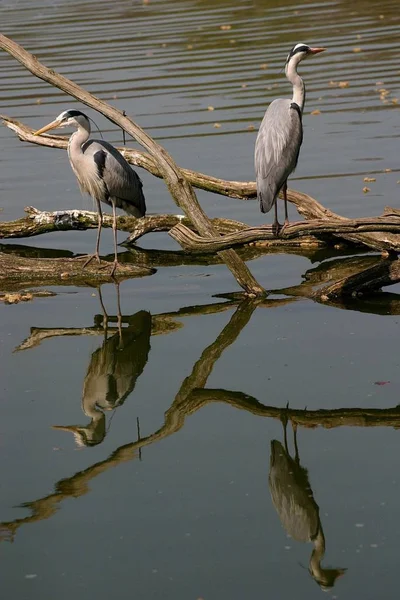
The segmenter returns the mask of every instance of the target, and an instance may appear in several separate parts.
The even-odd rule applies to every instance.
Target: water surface
[[[397,474],[399,410],[398,303],[396,295],[339,308],[279,295],[262,304],[228,302],[214,296],[238,289],[225,266],[168,255],[177,266],[165,266],[166,257],[138,250],[135,256],[157,268],[156,275],[95,289],[66,287],[52,288],[57,295],[11,306],[0,304],[0,350],[3,374],[0,396],[0,521],[1,585],[8,595],[22,600],[72,597],[170,599],[318,598],[326,587],[330,598],[396,599],[399,485]],[[329,51],[301,66],[307,87],[303,145],[298,168],[289,183],[346,217],[380,214],[385,205],[396,205],[398,194],[398,7],[396,1],[304,3],[218,0],[133,2],[21,0],[1,3],[2,29],[44,62],[125,111],[171,152],[180,165],[229,179],[252,180],[255,132],[270,100],[291,93],[281,71],[288,49],[299,41],[328,47]],[[45,209],[91,207],[81,196],[64,152],[21,144],[8,129],[1,128],[1,218],[8,220],[20,217],[26,204]],[[28,73],[4,53],[0,57],[0,110],[37,128],[67,108],[81,105]],[[268,290],[299,285],[305,278],[330,277],[322,252],[302,256],[267,254],[248,262],[255,276]],[[51,253],[92,251],[95,231],[51,234],[7,245],[7,251]],[[252,224],[265,222],[255,202],[243,202],[199,192],[199,199],[210,216],[223,215]],[[140,170],[150,212],[177,212],[162,182]],[[177,250],[166,234],[153,234],[139,243],[141,249]],[[100,116],[92,114],[108,141],[121,145],[122,133]],[[103,232],[102,252],[112,252],[112,232]],[[298,422],[296,455],[291,420]],[[365,176],[377,178],[363,194]],[[296,488],[300,504],[287,502]],[[122,318],[118,329],[118,294]],[[302,531],[294,534],[293,517]],[[283,425],[287,420],[287,451]]]

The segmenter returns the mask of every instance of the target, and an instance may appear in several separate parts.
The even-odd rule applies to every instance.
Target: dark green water
[[[166,267],[165,259],[145,249],[177,250],[166,234],[152,234],[139,242],[141,260],[158,268],[154,275],[121,283],[122,335],[117,329],[117,287],[107,284],[99,290],[68,287],[51,288],[57,295],[11,306],[0,304],[0,350],[2,373],[0,392],[0,584],[6,598],[48,600],[78,597],[106,599],[237,600],[261,597],[314,599],[328,586],[328,598],[397,599],[399,477],[399,390],[399,307],[396,295],[339,308],[276,295],[264,305],[227,303],[214,295],[238,290],[225,266],[192,262]],[[324,205],[346,216],[373,215],[398,202],[399,108],[392,100],[399,97],[398,2],[326,2],[294,5],[286,1],[204,1],[96,2],[19,0],[0,4],[2,29],[49,65],[130,114],[184,166],[229,179],[252,180],[255,131],[270,100],[291,92],[280,70],[290,47],[298,41],[325,46],[330,50],[302,68],[307,87],[304,144],[291,186],[318,198]],[[21,144],[7,128],[1,128],[0,204],[4,221],[20,217],[26,204],[49,210],[92,206],[82,198],[64,152]],[[0,54],[0,111],[38,128],[77,103],[29,74],[6,54]],[[268,254],[247,263],[256,277],[268,290],[295,286],[328,270],[318,252],[303,256]],[[91,252],[95,231],[58,233],[20,241],[20,253],[29,246],[43,256],[54,251]],[[199,192],[199,199],[210,216],[227,216],[253,224],[265,222],[255,202],[247,203]],[[149,212],[177,212],[162,182],[141,171]],[[284,450],[283,409],[287,404],[300,424],[297,431],[299,461],[291,461]],[[102,117],[95,117],[107,140],[121,145],[123,135]],[[103,253],[112,252],[112,232],[103,232]],[[376,177],[369,194],[363,194],[364,176]],[[104,335],[101,299],[109,317],[108,337]],[[289,452],[296,457],[290,421],[287,430]],[[391,91],[386,103],[380,100],[379,87]],[[349,81],[348,88],[333,87],[330,82]],[[19,246],[5,242],[10,252]]]

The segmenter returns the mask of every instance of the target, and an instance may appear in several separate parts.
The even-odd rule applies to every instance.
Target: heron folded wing
[[[301,111],[293,108],[291,100],[277,99],[271,103],[265,114],[258,133],[255,149],[255,168],[257,184],[257,193],[263,212],[268,212],[271,208],[277,195],[289,176],[296,167],[303,136],[302,132]]]

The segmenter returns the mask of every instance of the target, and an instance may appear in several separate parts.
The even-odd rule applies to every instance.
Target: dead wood
[[[302,238],[307,238],[305,245],[309,243],[310,236],[317,238],[327,238],[327,236],[338,236],[347,238],[348,235],[358,234],[358,232],[389,232],[400,233],[400,217],[394,215],[389,217],[378,217],[342,220],[334,219],[317,220],[292,223],[283,228],[278,237],[287,242],[295,240],[300,244]],[[228,233],[221,237],[207,238],[201,237],[183,224],[179,223],[171,229],[170,234],[181,246],[185,251],[192,252],[213,253],[227,247],[253,242],[259,240],[276,240],[271,224],[260,227],[253,227],[232,233]],[[394,246],[388,242],[387,249],[394,251],[400,251],[400,237]]]
[[[149,152],[155,161],[175,203],[179,205],[202,236],[207,237],[215,237],[217,232],[201,207],[191,186],[178,166],[166,150],[152,139],[146,132],[123,113],[86,91],[78,85],[40,63],[37,58],[28,52],[21,46],[4,35],[0,35],[0,47],[15,58],[34,75],[69,94],[102,114],[120,127],[135,139]],[[245,264],[233,250],[223,250],[221,256],[241,287],[251,296],[265,296],[265,291],[254,278]]]
[[[41,211],[31,206],[24,209],[28,216],[14,221],[0,222],[0,239],[13,239],[31,237],[48,233],[63,231],[77,231],[91,229],[97,229],[98,221],[98,214],[92,211],[78,210]],[[183,223],[188,227],[192,227],[191,221],[183,215],[161,214],[154,214],[140,218],[124,215],[117,217],[117,229],[131,234],[124,244],[136,241],[147,233],[160,232],[166,232],[179,223]],[[225,234],[245,228],[244,224],[234,220],[216,218],[211,221],[218,232]],[[103,213],[103,227],[112,228],[112,214]]]
[[[0,285],[2,290],[12,291],[31,286],[49,285],[88,286],[96,287],[100,284],[114,280],[110,275],[112,264],[103,260],[100,265],[94,260],[84,268],[85,257],[75,259],[67,258],[44,259],[20,257],[14,254],[0,253]],[[142,266],[138,266],[127,263],[121,265],[115,276],[118,280],[136,277],[141,277],[155,273],[154,269]]]

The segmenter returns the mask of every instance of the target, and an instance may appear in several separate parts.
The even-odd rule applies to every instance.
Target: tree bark
[[[112,264],[104,261],[99,264],[93,261],[83,268],[86,257],[78,258],[62,258],[50,259],[21,257],[14,254],[0,253],[0,285],[2,290],[10,291],[30,286],[53,285],[95,286],[115,280],[110,276]],[[141,277],[155,273],[155,269],[123,263],[116,274],[115,279],[122,280],[135,277]]]

